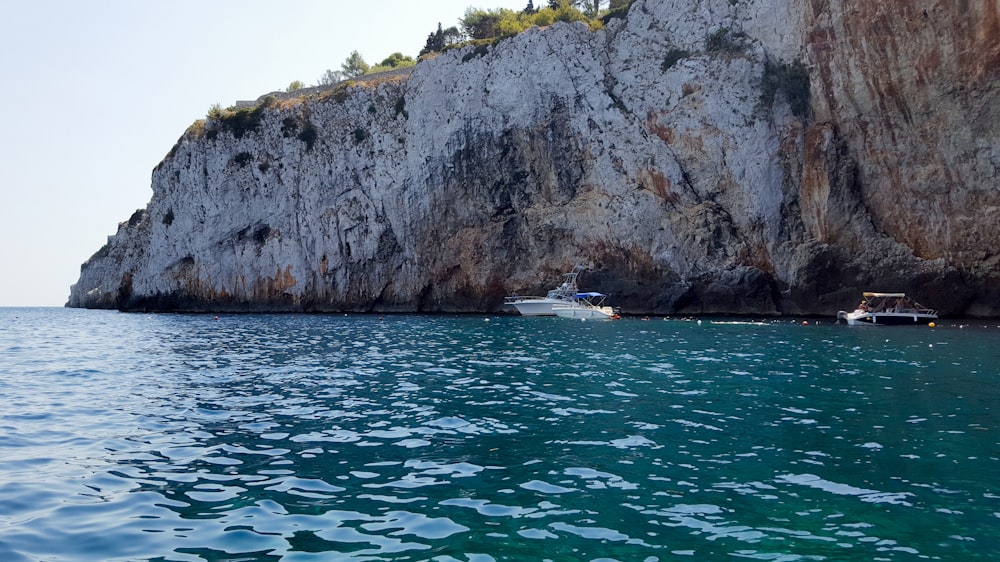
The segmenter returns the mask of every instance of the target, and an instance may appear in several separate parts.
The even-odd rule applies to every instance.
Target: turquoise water
[[[264,316],[138,315],[59,309],[0,309],[0,560],[623,560],[994,560],[1000,551],[1000,325],[883,328],[791,323],[627,319],[609,323],[543,318],[463,316]]]

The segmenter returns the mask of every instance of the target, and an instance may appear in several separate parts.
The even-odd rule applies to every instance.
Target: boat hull
[[[938,319],[936,314],[907,313],[875,313],[857,311],[844,315],[843,317],[848,325],[925,325]]]
[[[553,299],[547,298],[537,298],[535,299],[514,299],[504,303],[515,308],[521,316],[555,316],[553,306],[566,304],[566,300]]]
[[[521,316],[555,316],[552,309],[554,305],[571,303],[578,290],[576,283],[576,279],[579,273],[584,268],[578,264],[571,272],[563,274],[563,280],[561,284],[548,292],[545,296],[531,296],[515,295],[505,298],[505,305],[514,307]]]
[[[554,314],[559,317],[564,318],[581,319],[610,320],[617,316],[611,307],[587,307],[559,305],[554,308]]]

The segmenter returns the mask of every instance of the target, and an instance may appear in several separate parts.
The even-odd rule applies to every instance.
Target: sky
[[[82,265],[136,209],[144,208],[151,197],[150,174],[191,123],[204,117],[213,104],[228,106],[288,87],[295,80],[314,86],[327,69],[337,70],[355,49],[371,65],[398,51],[415,58],[439,22],[445,27],[456,25],[469,7],[523,9],[528,0],[369,0],[362,2],[323,0],[4,0],[0,29],[0,196],[0,306],[64,306]]]

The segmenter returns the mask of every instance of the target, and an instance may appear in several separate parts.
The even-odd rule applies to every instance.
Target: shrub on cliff
[[[469,7],[460,21],[460,27],[443,30],[439,24],[436,32],[430,34],[421,55],[442,51],[471,44],[481,45],[485,42],[492,42],[514,36],[533,27],[546,27],[558,22],[587,22],[592,29],[601,29],[605,23],[604,19],[613,14],[616,18],[627,12],[631,0],[612,0],[609,5],[611,9],[602,9],[605,0],[552,0],[547,7],[535,9],[532,2],[522,12],[503,8],[490,10]]]
[[[220,122],[223,128],[229,131],[237,138],[241,138],[249,132],[258,130],[262,118],[263,106],[258,106],[251,108],[245,108],[228,113]]]
[[[677,62],[690,56],[690,54],[687,50],[673,48],[667,52],[661,65],[661,70],[666,71],[673,67]]]
[[[602,18],[603,24],[608,24],[612,19],[619,18],[624,18],[627,14],[632,4],[633,0],[611,0],[609,10]]]
[[[737,32],[733,32],[728,28],[723,27],[718,29],[707,36],[704,43],[706,52],[711,53],[735,53],[740,52],[743,48],[739,40],[744,37],[742,33]]]
[[[800,60],[792,63],[766,63],[762,81],[761,104],[766,108],[771,107],[775,95],[779,90],[784,92],[793,114],[801,118],[806,116],[809,108],[810,98],[810,80],[808,70]]]
[[[298,139],[306,144],[306,151],[310,151],[318,137],[318,132],[311,122],[307,121],[297,137]]]
[[[379,63],[369,69],[368,74],[376,73],[414,66],[416,62],[412,57],[406,56],[397,51]]]
[[[130,217],[128,221],[129,227],[133,227],[140,223],[144,217],[145,211],[144,209],[137,209]]]
[[[207,135],[211,138],[215,138],[219,130],[231,132],[235,138],[239,139],[248,133],[259,129],[263,116],[264,110],[275,104],[277,100],[273,96],[268,96],[258,105],[252,107],[238,108],[231,107],[224,110],[217,104],[213,105],[208,112]]]
[[[243,151],[233,156],[232,161],[235,165],[241,167],[246,165],[253,160],[253,156],[249,152]]]
[[[339,84],[332,89],[323,92],[319,94],[320,101],[332,100],[342,104],[348,97],[349,90],[358,84],[353,80],[348,80]]]

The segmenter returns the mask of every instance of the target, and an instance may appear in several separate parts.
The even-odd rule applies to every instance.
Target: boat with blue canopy
[[[563,318],[609,320],[620,318],[619,312],[612,307],[604,304],[607,295],[597,292],[577,292],[569,302],[556,304],[551,307],[556,316]]]

